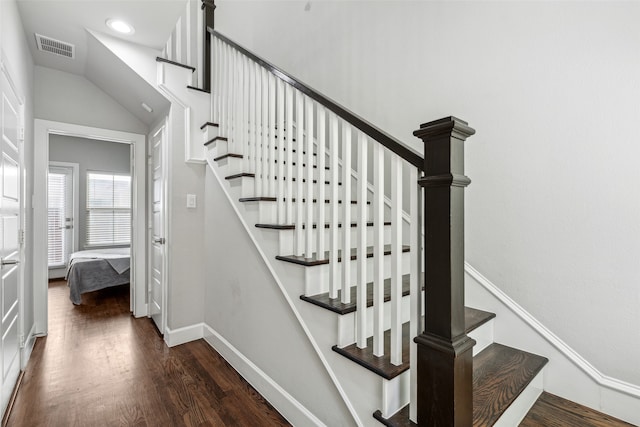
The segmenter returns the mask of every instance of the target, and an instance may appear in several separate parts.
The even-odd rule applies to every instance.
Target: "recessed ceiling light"
[[[141,105],[143,109],[150,113],[154,112],[153,111],[153,110],[150,106],[143,102],[142,101]]]
[[[119,33],[124,34],[133,34],[135,31],[133,27],[120,19],[111,18],[106,20],[106,24],[109,28]]]

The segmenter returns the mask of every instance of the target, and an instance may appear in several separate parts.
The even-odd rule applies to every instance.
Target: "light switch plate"
[[[195,194],[187,194],[187,208],[196,208],[197,206],[197,198]]]

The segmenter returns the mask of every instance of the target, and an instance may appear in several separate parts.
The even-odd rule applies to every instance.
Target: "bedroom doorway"
[[[130,281],[131,297],[130,309],[135,317],[148,316],[146,292],[146,158],[145,135],[129,133],[66,123],[35,119],[35,144],[40,148],[34,152],[34,296],[35,335],[46,335],[48,331],[48,201],[47,197],[50,149],[50,141],[62,138],[77,138],[91,144],[101,141],[120,147],[127,157],[129,162],[126,171],[107,170],[107,157],[97,152],[92,156],[100,162],[96,165],[87,167],[93,174],[93,178],[80,178],[78,196],[85,195],[89,200],[92,196],[89,186],[104,188],[111,184],[111,196],[106,195],[102,198],[95,198],[80,207],[78,218],[74,223],[79,235],[79,247],[88,246],[90,250],[100,246],[111,246],[110,250],[117,251],[130,244]],[[122,224],[129,226],[125,233],[129,241],[122,240]],[[119,263],[109,259],[109,263],[117,272]],[[81,216],[85,216],[85,226],[78,226]],[[121,198],[124,193],[124,182],[131,191]],[[107,199],[111,200],[111,205],[105,206]],[[126,220],[122,213],[126,210]]]

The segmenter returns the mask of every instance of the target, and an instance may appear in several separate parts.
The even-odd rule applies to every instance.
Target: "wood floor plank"
[[[549,393],[543,392],[520,425],[520,427],[537,427],[541,426],[550,427],[628,427],[633,425],[613,417],[584,406]]]
[[[35,426],[101,426],[133,426],[146,427],[169,426],[290,426],[288,422],[219,355],[203,339],[168,349],[149,318],[134,319],[129,312],[129,286],[123,286],[84,294],[82,306],[74,306],[69,300],[69,291],[65,281],[49,283],[49,336],[37,340],[12,410],[6,424],[12,427]]]

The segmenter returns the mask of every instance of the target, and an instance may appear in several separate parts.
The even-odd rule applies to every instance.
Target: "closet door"
[[[151,167],[151,192],[152,222],[151,227],[150,258],[150,275],[151,281],[149,289],[149,313],[160,332],[164,334],[166,310],[166,251],[165,247],[166,225],[165,217],[166,207],[166,161],[165,156],[166,148],[165,125],[158,130],[150,137]]]
[[[20,371],[19,312],[20,307],[19,300],[21,292],[21,271],[19,267],[21,254],[19,234],[21,221],[20,196],[20,132],[22,121],[20,104],[4,71],[1,86],[2,109],[1,118],[0,165],[0,304],[1,315],[0,328],[1,341],[0,346],[2,384],[1,395],[3,411],[5,408]]]

